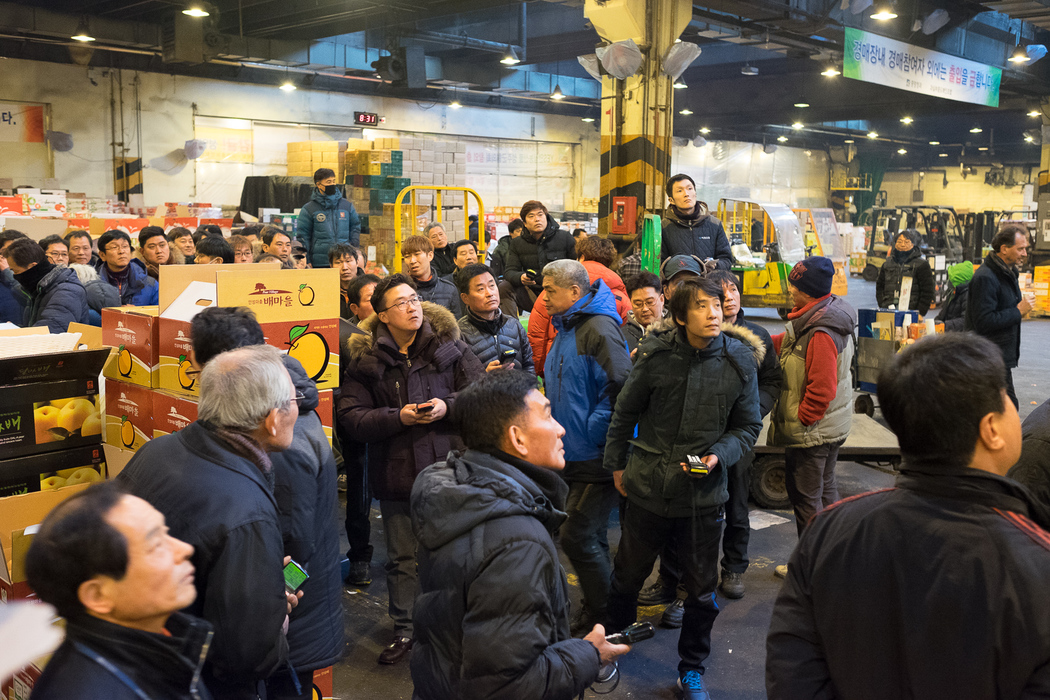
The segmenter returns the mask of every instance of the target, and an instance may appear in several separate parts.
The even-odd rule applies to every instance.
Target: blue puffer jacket
[[[553,316],[553,324],[558,332],[545,361],[545,388],[555,419],[567,430],[563,440],[567,463],[601,459],[608,428],[617,396],[631,370],[631,362],[613,294],[605,282],[599,279],[591,286],[590,290],[565,313]],[[562,475],[568,480],[595,482],[611,480],[611,474],[597,465],[591,468],[580,465],[568,465]]]
[[[18,325],[22,324],[27,297],[13,276],[13,272],[9,268],[0,272],[0,322],[8,322]]]
[[[68,268],[55,268],[47,273],[38,283],[35,293],[31,294],[24,313],[24,326],[47,326],[51,333],[65,333],[71,322],[90,323],[89,309],[84,288],[74,271]]]
[[[358,247],[361,230],[359,217],[353,205],[343,197],[341,193],[326,195],[315,188],[311,200],[301,208],[297,221],[296,236],[306,249],[310,263],[316,268],[329,267],[328,251],[331,246],[337,243],[348,243]]]
[[[118,289],[122,305],[149,306],[159,304],[159,286],[157,281],[148,275],[143,264],[137,260],[132,259],[128,266],[129,274],[127,282],[122,288],[113,278],[108,267],[105,263],[100,264],[98,271],[100,278],[112,286]]]

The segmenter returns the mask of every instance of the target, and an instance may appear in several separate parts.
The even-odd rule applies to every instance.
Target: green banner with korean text
[[[843,73],[846,77],[931,96],[994,107],[998,107],[1001,76],[1001,69],[913,45],[853,28],[846,28]]]

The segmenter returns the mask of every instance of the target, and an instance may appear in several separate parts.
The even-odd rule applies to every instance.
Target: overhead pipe
[[[493,41],[472,38],[467,36],[451,34],[426,30],[417,30],[407,35],[407,37],[419,41],[449,46],[501,54],[505,53],[507,49],[507,44]],[[512,46],[517,51],[524,52],[524,46]]]

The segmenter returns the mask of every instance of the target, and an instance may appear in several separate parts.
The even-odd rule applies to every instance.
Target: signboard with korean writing
[[[931,96],[994,107],[998,107],[1001,76],[1001,69],[913,45],[853,28],[846,28],[843,75],[846,77]]]
[[[44,143],[44,106],[19,103],[0,102],[0,141],[7,142],[38,143]]]

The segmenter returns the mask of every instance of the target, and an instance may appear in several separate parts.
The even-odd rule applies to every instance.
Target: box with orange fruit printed
[[[126,306],[106,308],[101,311],[103,344],[115,349],[104,369],[105,378],[151,387],[158,385],[158,306],[142,307]]]
[[[106,400],[104,424],[104,443],[134,452],[153,437],[153,393],[150,389],[129,383],[106,380]]]
[[[0,360],[0,460],[101,443],[98,375],[108,355],[107,349],[22,357]]]

